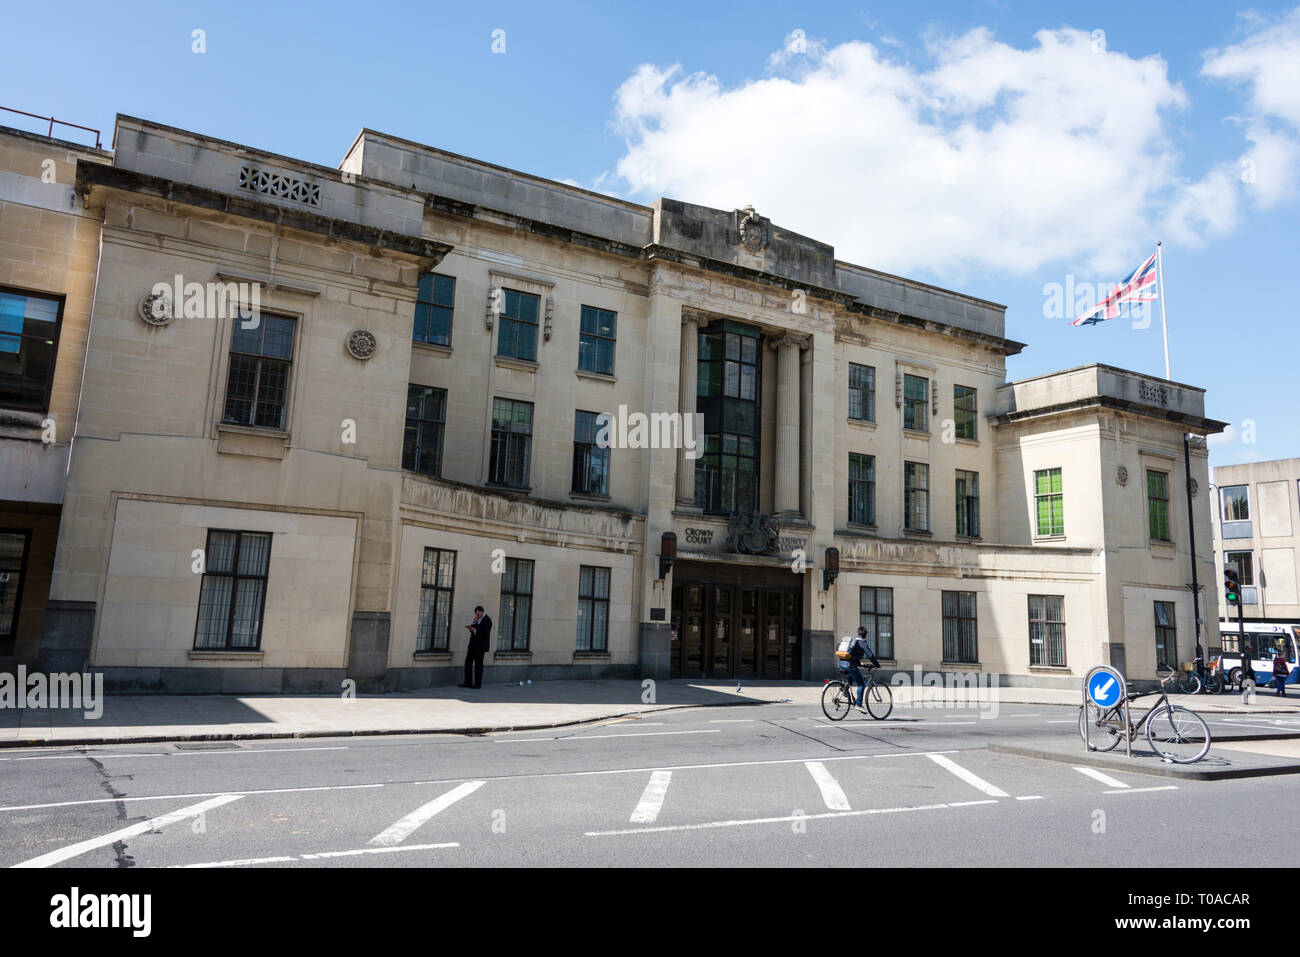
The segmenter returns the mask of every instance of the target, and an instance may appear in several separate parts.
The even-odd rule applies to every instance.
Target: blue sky
[[[1005,303],[1008,335],[1029,345],[1008,367],[1015,378],[1096,361],[1163,376],[1159,314],[1146,329],[1124,319],[1080,329],[1046,313],[1048,284],[1114,283],[1163,240],[1173,379],[1207,388],[1207,414],[1234,426],[1212,444],[1211,464],[1300,456],[1296,416],[1300,110],[1300,8],[1288,4],[975,2],[931,4],[703,3],[361,4],[177,3],[9,5],[0,104],[104,129],[106,143],[118,111],[333,166],[363,126],[642,202],[664,195],[728,209],[750,203],[779,224],[833,244],[841,258]],[[205,53],[194,53],[194,30],[203,30]],[[492,50],[497,30],[504,31],[504,54]]]

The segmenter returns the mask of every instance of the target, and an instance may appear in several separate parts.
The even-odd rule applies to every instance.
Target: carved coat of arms
[[[758,555],[775,554],[777,550],[779,530],[771,517],[755,513],[734,514],[728,519],[727,536],[725,546],[728,551],[736,553]]]
[[[767,221],[758,216],[751,204],[738,212],[742,214],[739,224],[739,230],[742,244],[749,253],[756,254],[760,252],[767,246],[769,239],[769,231]]]

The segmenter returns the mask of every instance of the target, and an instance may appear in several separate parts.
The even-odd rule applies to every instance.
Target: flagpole
[[[1166,381],[1171,379],[1167,323],[1164,288],[1163,284],[1162,245],[1161,241],[1157,241],[1157,268],[1159,287],[1159,293],[1162,316],[1162,324],[1164,344],[1165,374]]]

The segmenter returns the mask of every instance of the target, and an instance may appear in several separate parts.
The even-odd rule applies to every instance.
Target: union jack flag
[[[1153,253],[1147,260],[1111,290],[1105,299],[1073,321],[1072,325],[1094,324],[1121,316],[1123,312],[1122,306],[1129,303],[1142,303],[1157,301],[1157,254]]]

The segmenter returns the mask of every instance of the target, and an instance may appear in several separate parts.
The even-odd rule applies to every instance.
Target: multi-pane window
[[[963,439],[975,440],[977,436],[976,426],[977,392],[975,388],[959,385],[954,385],[954,407],[955,437]]]
[[[16,634],[17,620],[31,532],[24,530],[10,531],[0,531],[0,641],[13,638]]]
[[[456,558],[456,551],[434,548],[424,548],[419,618],[416,651],[421,652],[449,650],[450,626],[454,593]]]
[[[579,370],[612,375],[614,371],[614,350],[616,338],[616,312],[585,306],[581,307],[579,353]]]
[[[259,532],[208,530],[195,639],[195,649],[221,649],[254,650],[260,646],[272,534]]]
[[[0,408],[39,412],[47,411],[48,398],[54,370],[62,300],[39,295],[0,291]]]
[[[1156,670],[1170,670],[1176,659],[1176,625],[1174,603],[1165,601],[1154,601]]]
[[[849,419],[875,422],[875,367],[849,363]]]
[[[402,468],[432,477],[439,477],[444,433],[447,392],[443,389],[409,384],[403,445]]]
[[[929,379],[904,373],[903,380],[903,424],[905,429],[920,431],[928,431],[929,400]]]
[[[502,308],[499,320],[498,347],[497,355],[522,360],[535,361],[540,297],[533,294],[504,289],[502,300]]]
[[[1249,489],[1247,485],[1222,487],[1222,517],[1225,522],[1250,520]]]
[[[1028,595],[1028,614],[1030,649],[1030,665],[1060,667],[1066,666],[1065,649],[1065,625],[1063,615],[1064,596],[1048,595]]]
[[[501,596],[498,651],[527,651],[529,647],[531,616],[531,605],[534,563],[530,560],[506,558],[501,581]]]
[[[696,462],[696,505],[711,513],[730,514],[756,511],[758,501],[759,391],[760,341],[756,330],[725,322],[719,327],[699,334],[698,385],[698,407],[704,418],[704,454]]]
[[[893,620],[893,588],[862,586],[860,590],[860,625],[866,629],[866,639],[880,659],[894,659]]]
[[[596,441],[598,434],[607,421],[605,415],[579,410],[575,413],[575,423],[572,480],[572,492],[595,495],[607,495],[609,490],[610,452],[607,442],[603,447]]]
[[[1230,551],[1225,554],[1225,559],[1228,564],[1236,563],[1239,571],[1239,586],[1251,586],[1255,584],[1253,576],[1253,553],[1249,551]]]
[[[978,663],[976,607],[976,592],[942,591],[941,596],[943,639],[943,662]]]
[[[928,465],[914,462],[904,462],[904,529],[915,531],[929,531]]]
[[[226,398],[223,421],[227,423],[276,429],[284,427],[294,336],[294,320],[290,318],[261,314],[256,325],[248,329],[243,321],[234,323]]]
[[[849,522],[864,525],[875,525],[874,499],[875,487],[874,465],[875,456],[851,453],[849,457]]]
[[[979,476],[977,472],[956,469],[955,480],[956,530],[957,537],[976,538],[980,536],[979,491]]]
[[[1153,541],[1170,541],[1169,514],[1168,473],[1159,471],[1146,471],[1147,483],[1148,513],[1149,523],[1149,536]]]
[[[516,488],[527,488],[529,480],[533,407],[531,403],[506,399],[494,398],[489,473],[491,483]]]
[[[1064,535],[1063,510],[1062,473],[1060,468],[1034,471],[1036,524],[1036,535],[1042,537]]]
[[[413,341],[444,345],[450,344],[455,292],[455,278],[429,273],[421,277],[418,282],[413,333]]]
[[[603,567],[580,566],[577,629],[577,651],[608,651],[608,631],[610,584],[610,569]]]

